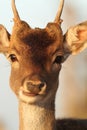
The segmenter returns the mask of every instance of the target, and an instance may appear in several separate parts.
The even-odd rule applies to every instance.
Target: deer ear
[[[74,55],[79,53],[85,49],[86,47],[87,49],[87,21],[85,22],[84,22],[73,27],[69,28],[67,32],[64,36],[64,48],[65,52],[67,55],[68,57],[69,54],[73,54]]]
[[[3,25],[0,25],[0,52],[4,52],[6,49],[7,48],[9,47],[10,39],[10,35]]]

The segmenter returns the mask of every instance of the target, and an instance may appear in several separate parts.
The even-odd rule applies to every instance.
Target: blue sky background
[[[21,18],[29,23],[31,27],[38,27],[42,28],[46,26],[47,23],[51,21],[51,23],[54,19],[58,8],[59,0],[20,0],[16,0],[16,4]],[[9,130],[16,130],[18,127],[18,119],[17,100],[12,91],[10,90],[9,83],[10,64],[8,63],[3,55],[0,55],[0,105],[0,114],[1,120],[4,120]],[[87,0],[65,0],[65,3],[63,11],[62,18],[64,21],[62,25],[63,31],[66,32],[67,28],[71,26],[81,22],[87,20]],[[0,0],[0,24],[3,24],[7,29],[11,34],[11,32],[13,24],[13,16],[11,6],[11,0]],[[59,112],[61,108],[61,107],[58,106]],[[60,100],[57,104],[59,103],[59,105],[61,101]],[[59,114],[56,111],[57,115]],[[85,72],[85,69],[84,70]]]

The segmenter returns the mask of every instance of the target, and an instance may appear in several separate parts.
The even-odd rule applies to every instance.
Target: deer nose
[[[33,81],[27,81],[26,84],[26,89],[32,93],[36,94],[40,94],[45,92],[46,88],[46,83],[45,82],[35,81],[37,82]]]

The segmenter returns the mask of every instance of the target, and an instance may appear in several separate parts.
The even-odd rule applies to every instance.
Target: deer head
[[[87,47],[87,22],[80,24],[70,28],[65,35],[63,35],[61,27],[61,21],[62,23],[61,16],[62,10],[63,8],[64,0],[60,0],[60,6],[54,22],[50,23],[48,23],[46,27],[43,29],[37,28],[33,29],[25,22],[21,20],[17,11],[15,4],[15,0],[12,0],[12,6],[14,17],[14,24],[12,32],[12,34],[9,34],[5,27],[2,25],[0,25],[0,52],[2,52],[7,58],[10,62],[11,64],[11,68],[10,85],[12,89],[15,93],[19,99],[25,102],[30,103],[42,102],[43,99],[43,102],[54,100],[52,97],[56,94],[58,82],[58,78],[62,63],[65,61],[70,54],[76,54],[80,52]]]

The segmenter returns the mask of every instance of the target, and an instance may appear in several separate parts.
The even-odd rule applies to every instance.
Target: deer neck
[[[19,121],[20,127],[20,129],[18,130],[49,130],[47,129],[51,130],[55,130],[55,115],[54,106],[55,105],[51,104],[51,108],[49,107],[44,107],[43,105],[43,107],[39,105],[30,105],[23,102],[20,102],[19,105],[19,117],[20,123]]]

